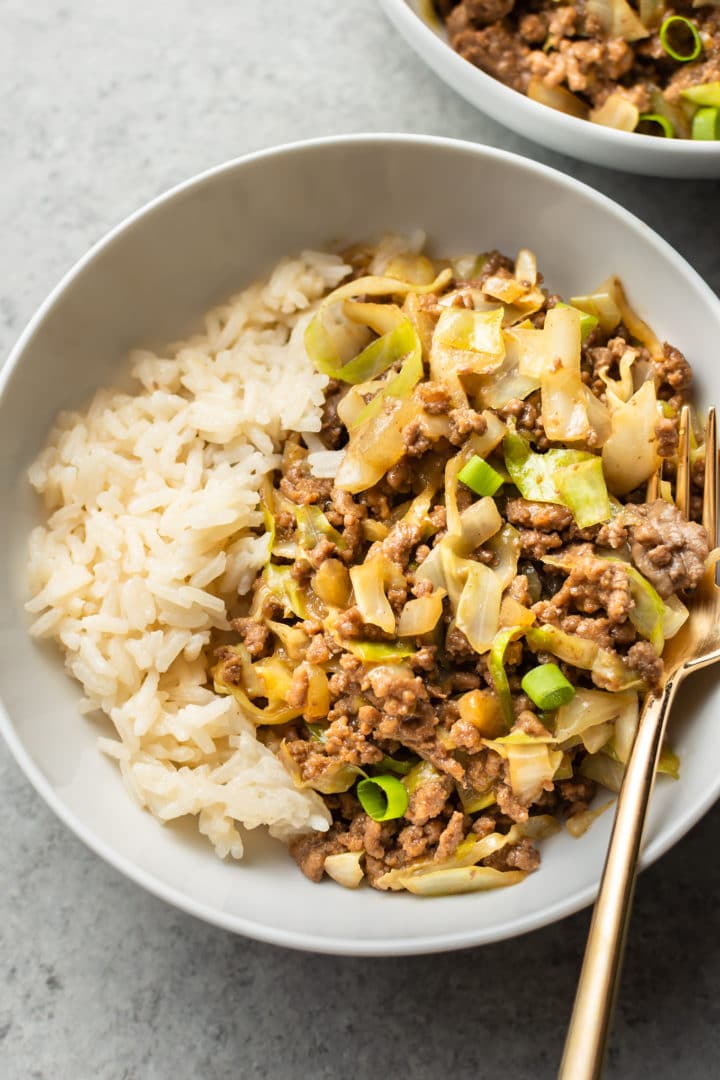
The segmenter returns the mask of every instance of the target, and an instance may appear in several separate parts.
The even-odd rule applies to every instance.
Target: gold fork
[[[689,674],[720,659],[720,591],[715,584],[715,558],[711,559],[692,601],[690,617],[676,635],[668,641],[664,653],[665,679],[660,693],[645,698],[635,739],[618,799],[614,824],[590,929],[558,1080],[597,1080],[601,1077],[617,990],[645,821],[669,712],[678,687]],[[717,471],[718,459],[715,409],[710,409],[705,430],[705,482],[702,514],[711,549],[717,545]],[[690,499],[690,411],[687,406],[682,409],[679,428],[678,464],[675,503],[687,517]],[[648,483],[648,500],[658,496],[660,472]]]

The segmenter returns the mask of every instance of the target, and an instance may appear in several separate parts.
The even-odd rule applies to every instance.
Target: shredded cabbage
[[[517,626],[499,631],[493,640],[488,661],[488,669],[494,685],[495,691],[498,697],[507,730],[511,727],[514,721],[514,712],[511,693],[504,662],[507,646],[524,635],[526,631],[525,626]]]
[[[581,313],[573,307],[555,307],[547,313],[543,333],[546,339],[546,352],[547,360],[541,374],[542,422],[547,437],[553,440],[569,442],[587,439],[589,432],[589,422],[584,388],[580,373],[581,333]]]
[[[599,806],[573,815],[566,821],[566,827],[573,837],[578,838],[584,834],[596,819],[604,813],[609,807],[613,805],[614,800],[611,799]]]
[[[472,504],[459,515],[457,532],[450,532],[448,522],[448,533],[447,542],[460,555],[466,555],[475,550],[498,532],[502,526],[502,520],[494,499],[490,496],[485,496]]]
[[[635,11],[626,0],[587,0],[586,5],[587,13],[596,17],[603,29],[609,36],[622,38],[629,43],[648,37],[650,33]]]
[[[640,112],[636,105],[621,92],[613,92],[600,107],[591,110],[589,118],[592,122],[618,130],[629,132],[636,131],[640,118]],[[588,8],[593,1],[589,0]],[[621,0],[624,4],[625,0]]]
[[[660,461],[657,449],[656,427],[658,414],[654,382],[650,379],[638,389],[626,404],[620,404],[611,414],[612,431],[602,450],[602,460],[605,477],[609,490],[616,495],[626,494],[645,482],[656,470]]]
[[[540,77],[531,77],[526,95],[533,100],[564,113],[582,119],[587,119],[589,112],[588,106],[578,97],[562,86],[548,86]]]
[[[562,744],[583,734],[596,725],[604,725],[610,722],[616,722],[626,714],[637,717],[637,694],[632,692],[614,693],[605,691],[577,688],[575,695],[571,701],[557,710],[554,725],[554,736],[557,742]]]
[[[556,470],[554,480],[559,495],[572,513],[579,528],[586,528],[609,520],[611,516],[611,508],[600,457],[595,457],[589,460],[560,467]]]
[[[385,575],[384,559],[380,557],[370,557],[362,564],[351,567],[349,572],[354,591],[356,604],[365,623],[375,625],[387,633],[395,634],[395,616],[385,593]]]
[[[397,630],[398,636],[403,637],[421,636],[432,631],[442,616],[444,589],[438,589],[429,595],[407,601],[403,608],[398,621]]]
[[[343,852],[327,856],[323,864],[325,872],[340,885],[347,888],[357,888],[362,880],[364,873],[361,864],[364,854],[363,850],[356,852]]]
[[[596,456],[586,451],[558,449],[552,449],[542,454],[533,452],[527,440],[516,432],[514,426],[509,426],[503,441],[505,464],[513,482],[525,499],[566,505],[558,492],[554,478],[557,470],[565,466],[593,460]]]
[[[508,587],[517,574],[517,568],[521,550],[521,544],[518,531],[511,525],[505,524],[503,528],[486,542],[485,547],[494,557],[493,570],[503,589]]]
[[[534,651],[547,651],[569,664],[591,672],[595,683],[613,691],[644,688],[644,683],[635,673],[628,669],[621,657],[615,653],[600,647],[593,641],[569,634],[554,626],[530,627],[525,630],[526,641]]]
[[[336,486],[351,493],[357,493],[368,489],[380,480],[390,468],[398,462],[405,452],[404,433],[409,423],[421,412],[418,404],[413,398],[404,400],[394,397],[388,397],[378,414],[354,430],[335,478]]]
[[[462,308],[450,308],[443,311],[436,326],[432,343],[430,363],[431,378],[445,382],[456,375],[483,374],[499,369],[505,354],[505,345],[502,332],[503,308],[480,312]]]
[[[550,789],[557,769],[561,764],[563,756],[562,751],[550,749],[549,743],[553,741],[552,737],[540,737],[530,736],[522,732],[514,732],[498,740],[485,740],[485,745],[494,750],[507,760],[509,773],[510,784],[515,795],[522,803],[528,805],[537,799],[544,789]]]
[[[482,891],[519,884],[527,876],[527,872],[518,870],[500,871],[490,867],[470,866],[471,867],[441,869],[417,875],[407,874],[403,880],[402,887],[417,895],[430,896],[450,895],[478,891]]]
[[[490,649],[498,629],[502,587],[500,582],[493,570],[483,564],[475,562],[468,562],[465,583],[457,605],[456,620],[457,628],[464,633],[474,650],[479,654],[483,654]]]
[[[621,312],[610,291],[597,291],[589,295],[570,297],[570,305],[596,318],[601,329],[606,334],[610,333],[617,327],[621,320]]]
[[[331,525],[326,516],[319,507],[311,504],[297,507],[295,511],[298,527],[298,534],[301,546],[307,549],[312,549],[323,537],[334,543],[339,552],[346,548],[346,543],[342,535]]]

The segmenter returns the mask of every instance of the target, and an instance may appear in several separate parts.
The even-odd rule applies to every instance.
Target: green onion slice
[[[569,702],[575,694],[575,689],[554,663],[548,663],[537,666],[524,676],[521,682],[522,689],[541,710],[553,710]]]
[[[479,496],[493,496],[504,482],[503,476],[476,454],[463,467],[458,474],[458,479]]]
[[[678,62],[686,63],[696,60],[702,51],[702,42],[696,26],[691,20],[679,15],[672,15],[665,19],[659,30],[659,40],[666,53]],[[678,51],[678,46],[681,48],[685,47],[685,51]],[[674,38],[675,46],[671,42],[670,37]]]
[[[657,136],[657,132],[652,129],[654,125],[660,128],[662,132],[662,137],[671,138],[675,138],[675,132],[672,124],[668,118],[658,113],[641,113],[638,124],[635,130],[638,132]],[[640,130],[643,124],[646,129],[650,127],[650,130]]]
[[[681,91],[681,96],[685,99],[692,102],[697,105],[713,106],[720,107],[720,81],[702,84],[698,84]]]
[[[714,141],[720,139],[720,108],[705,106],[698,109],[693,117],[692,124],[692,139],[702,141]]]
[[[407,808],[409,799],[407,791],[402,782],[394,776],[387,774],[364,779],[357,784],[357,795],[363,809],[373,820],[381,822],[401,818]]]

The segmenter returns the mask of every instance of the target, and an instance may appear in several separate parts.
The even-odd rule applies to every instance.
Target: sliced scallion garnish
[[[465,464],[458,474],[458,479],[479,496],[493,496],[504,482],[502,475],[480,457],[476,455]]]
[[[379,822],[392,820],[402,817],[408,805],[408,793],[406,788],[400,780],[391,775],[381,775],[361,780],[356,787],[357,795],[363,809],[373,820]]]
[[[681,91],[681,97],[698,105],[711,106],[720,107],[720,81],[701,84],[697,84]]]
[[[683,16],[677,15],[672,15],[665,19],[660,28],[659,33],[660,43],[667,54],[675,60],[684,63],[696,60],[702,51],[702,41],[696,26],[692,21]]]
[[[572,699],[575,693],[575,689],[562,673],[556,664],[550,663],[545,663],[534,668],[525,675],[521,682],[522,689],[538,708],[547,711],[554,710],[567,703]]]
[[[638,126],[635,131],[646,134],[655,135],[659,134],[653,130],[653,126],[659,127],[662,133],[662,137],[669,138],[675,138],[675,132],[672,124],[668,118],[658,113],[644,113],[640,115]]]
[[[705,106],[698,109],[693,117],[692,124],[692,139],[702,141],[712,141],[720,139],[720,109],[709,106]]]

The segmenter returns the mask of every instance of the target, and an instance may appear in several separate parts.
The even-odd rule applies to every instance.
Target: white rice
[[[112,721],[118,739],[101,738],[101,748],[117,760],[130,793],[163,822],[192,813],[220,856],[242,856],[240,825],[250,829],[265,823],[277,838],[328,827],[329,815],[318,794],[297,790],[279,760],[255,736],[255,730],[231,697],[218,696],[207,687],[211,630],[226,628],[228,611],[249,587],[268,554],[268,540],[249,531],[262,524],[257,492],[263,476],[279,463],[275,450],[284,431],[319,432],[325,377],[313,371],[301,342],[310,306],[350,272],[337,256],[306,251],[298,260],[283,260],[270,276],[207,315],[203,334],[171,347],[162,355],[139,351],[130,358],[137,392],[99,391],[85,412],[61,414],[45,448],[30,470],[30,482],[43,497],[49,517],[30,539],[31,633],[60,643],[67,668],[84,687],[83,711],[102,710]],[[313,455],[323,476],[332,468],[333,458],[320,449]]]

